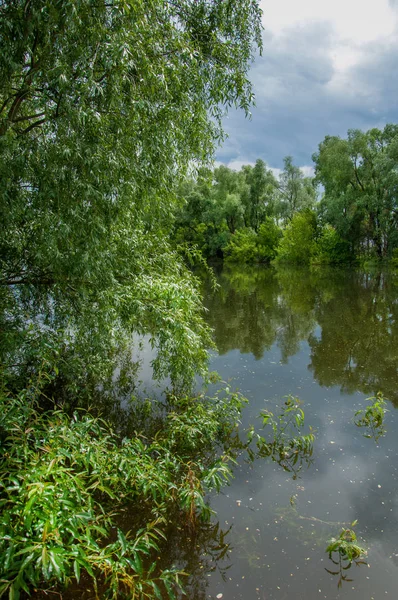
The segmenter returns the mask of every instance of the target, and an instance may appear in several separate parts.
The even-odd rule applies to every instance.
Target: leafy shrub
[[[259,227],[258,234],[251,229],[239,230],[232,236],[224,251],[225,256],[229,262],[248,263],[262,262],[268,263],[275,258],[278,244],[282,234],[281,231],[271,218],[267,218]]]
[[[258,232],[258,237],[257,241],[258,245],[258,251],[261,262],[269,262],[275,258],[277,253],[277,249],[282,236],[282,230],[275,224],[274,220],[268,217],[260,226]]]
[[[352,259],[349,243],[341,238],[333,226],[327,225],[322,230],[321,234],[318,239],[316,245],[315,254],[311,262],[315,263],[330,264],[349,263]]]
[[[348,577],[346,572],[354,563],[358,566],[362,564],[368,564],[362,559],[366,554],[366,550],[357,543],[357,537],[353,529],[346,529],[344,528],[336,538],[332,538],[327,546],[326,551],[329,555],[330,560],[339,567],[339,571],[332,571],[326,568],[326,571],[332,575],[339,575],[338,588],[342,587],[343,581],[350,582],[353,580]],[[355,520],[351,525],[353,528],[356,524]],[[333,557],[337,552],[337,560]]]
[[[276,258],[277,262],[284,262],[296,264],[309,264],[312,256],[316,253],[316,220],[315,213],[309,210],[295,214],[289,224],[284,231],[278,249]]]
[[[391,260],[391,264],[394,268],[398,268],[398,248],[395,248],[393,251]]]
[[[248,263],[258,262],[257,236],[255,232],[249,228],[244,230],[238,230],[231,238],[224,250],[224,256],[229,262]]]
[[[386,406],[386,402],[381,392],[378,392],[376,396],[367,399],[371,404],[367,408],[356,411],[355,416],[355,425],[366,430],[363,437],[372,438],[377,442],[379,438],[385,435],[386,430],[384,426],[384,418],[387,411]]]
[[[211,513],[204,496],[212,488],[218,489],[230,476],[229,461],[234,457],[228,450],[228,439],[238,422],[243,400],[239,395],[227,391],[225,396],[170,399],[163,425],[151,440],[138,435],[123,440],[102,420],[82,411],[69,416],[58,409],[41,415],[35,403],[40,391],[33,384],[14,398],[2,392],[0,399],[0,503],[2,514],[0,529],[0,595],[7,593],[10,600],[18,598],[22,589],[27,593],[33,588],[47,588],[53,584],[67,585],[73,578],[79,581],[82,572],[88,573],[95,585],[101,581],[108,597],[133,596],[139,598],[162,598],[173,594],[173,587],[180,585],[180,572],[173,567],[159,571],[154,557],[164,537],[168,513],[177,510],[185,522],[193,524],[199,518],[208,519]],[[129,506],[134,507],[133,530],[128,533],[118,528],[118,514]]]
[[[301,431],[305,424],[305,415],[299,399],[289,395],[280,411],[278,416],[267,410],[262,411],[261,416],[264,428],[271,429],[273,435],[267,438],[256,433],[253,428],[249,432],[249,444],[254,438],[257,447],[255,453],[248,445],[249,456],[269,457],[287,472],[292,473],[295,480],[304,463],[308,466],[312,463],[313,445],[315,438],[314,432],[310,426],[309,433],[303,435]]]

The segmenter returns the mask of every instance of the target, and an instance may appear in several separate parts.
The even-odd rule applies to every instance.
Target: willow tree
[[[366,132],[358,130],[348,130],[347,139],[328,135],[319,146],[319,151],[313,157],[316,168],[316,178],[324,187],[324,194],[321,206],[321,213],[324,220],[336,228],[339,235],[352,246],[352,254],[370,253],[381,259],[391,254],[397,244],[397,230],[398,220],[396,163],[398,142],[398,125],[388,124],[383,130],[373,129]]]
[[[43,288],[78,295],[78,290],[87,289],[97,314],[107,315],[109,331],[119,322],[131,330],[150,334],[159,351],[157,375],[171,374],[174,380],[188,381],[196,368],[204,367],[209,333],[201,318],[201,302],[194,279],[189,275],[177,253],[170,248],[167,241],[176,185],[191,165],[208,163],[218,142],[223,139],[221,117],[232,104],[248,112],[253,96],[247,73],[256,48],[261,46],[261,14],[258,0],[59,0],[2,0],[0,6],[0,281],[8,299],[22,293],[14,290]]]

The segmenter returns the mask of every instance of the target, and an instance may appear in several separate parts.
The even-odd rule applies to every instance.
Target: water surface
[[[268,459],[257,460],[252,464],[241,461],[230,486],[209,501],[217,513],[220,527],[227,531],[224,541],[230,546],[221,560],[213,560],[210,548],[187,590],[191,599],[222,597],[229,600],[240,599],[283,600],[353,598],[369,599],[395,598],[398,587],[398,424],[395,407],[398,402],[398,280],[395,274],[350,272],[339,270],[285,270],[277,272],[264,268],[242,270],[226,269],[218,276],[220,287],[217,292],[207,291],[205,301],[218,350],[212,357],[211,366],[247,396],[250,402],[244,413],[242,427],[259,422],[258,415],[265,408],[274,412],[289,393],[302,399],[307,423],[317,430],[312,464],[302,469],[296,478]],[[350,580],[337,587],[339,576],[330,575],[325,569],[335,570],[325,551],[327,541],[355,520],[358,539],[368,550],[367,565],[353,566],[345,573]],[[355,412],[367,405],[366,398],[382,391],[389,402],[385,421],[387,432],[378,442],[366,438],[354,422]],[[200,576],[208,585],[197,586]]]

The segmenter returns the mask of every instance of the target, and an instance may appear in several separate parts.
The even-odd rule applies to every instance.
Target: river
[[[236,387],[250,399],[242,418],[242,428],[259,423],[259,414],[265,409],[276,414],[288,395],[299,397],[305,414],[306,432],[310,426],[316,431],[312,460],[298,472],[287,471],[270,459],[240,460],[231,485],[209,499],[218,519],[217,539],[191,568],[194,573],[187,588],[189,599],[208,598],[278,600],[346,599],[377,600],[396,597],[398,586],[398,424],[395,407],[398,401],[398,276],[393,274],[325,269],[276,271],[260,268],[226,269],[218,273],[218,291],[207,289],[205,295],[208,321],[213,328],[218,351],[212,354],[211,365],[230,386]],[[331,561],[325,550],[329,540],[356,521],[355,530],[359,544],[367,550],[366,563],[343,571]],[[366,431],[355,424],[355,412],[370,406],[366,399],[381,391],[388,400],[384,422],[386,432],[378,440],[365,437]]]

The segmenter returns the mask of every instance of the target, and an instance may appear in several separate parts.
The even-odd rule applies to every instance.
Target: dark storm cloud
[[[386,122],[398,122],[398,42],[396,38],[370,43],[362,47],[359,63],[342,73],[335,71],[333,62],[334,32],[329,23],[314,23],[286,30],[283,36],[274,37],[266,33],[264,37],[264,53],[253,65],[251,76],[256,91],[256,106],[252,111],[252,120],[248,121],[241,113],[231,111],[224,124],[229,137],[216,158],[225,163],[233,161],[253,162],[258,158],[263,158],[271,167],[281,167],[284,155],[292,155],[297,165],[311,165],[311,157],[326,134],[345,136],[349,128],[367,129],[373,127],[383,127]]]

